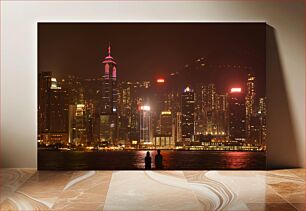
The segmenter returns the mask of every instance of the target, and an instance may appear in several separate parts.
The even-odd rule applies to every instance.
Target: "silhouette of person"
[[[163,161],[163,157],[160,153],[160,149],[157,150],[157,155],[155,155],[155,165],[156,169],[162,169],[163,167],[163,163],[162,165]]]
[[[145,159],[145,169],[151,169],[151,158],[150,153],[151,152],[147,151]]]

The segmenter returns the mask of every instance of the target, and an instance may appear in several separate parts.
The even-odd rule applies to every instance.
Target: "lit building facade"
[[[153,143],[151,141],[151,110],[150,106],[146,105],[142,105],[141,107],[140,105],[140,144],[144,144],[144,145]]]
[[[205,134],[206,128],[206,116],[205,103],[206,85],[204,84],[199,84],[196,86],[195,93],[195,101],[196,99],[195,108],[195,133],[196,135]]]
[[[152,143],[154,147],[154,148],[159,149],[173,149],[175,147],[175,143],[172,136],[162,135],[155,135],[153,139],[153,143]]]
[[[102,63],[104,64],[103,86],[102,95],[102,108],[101,112],[110,114],[111,113],[116,113],[118,108],[118,96],[117,75],[117,64],[114,59],[111,55],[111,48],[109,45],[108,50],[108,55],[107,55]]]
[[[234,142],[238,144],[244,144],[246,140],[246,116],[245,101],[245,97],[242,92],[241,88],[232,88],[229,94],[229,100],[228,104],[229,108],[229,137],[231,142]]]
[[[217,132],[216,130],[217,135],[227,135],[228,131],[227,130],[228,126],[227,121],[228,123],[227,108],[227,95],[218,95],[220,94],[216,95],[216,122]]]
[[[50,94],[50,98],[49,111],[47,119],[49,119],[49,128],[48,132],[49,134],[49,138],[48,142],[52,144],[57,143],[67,144],[68,142],[68,111],[69,109],[67,99],[67,92],[60,87],[57,82],[56,78],[51,78]]]
[[[75,130],[76,132],[75,123],[76,106],[77,105],[69,105],[68,118],[68,143],[71,144],[73,143],[74,145]]]
[[[50,131],[49,130],[50,126],[49,111],[50,113],[50,94],[51,80],[52,76],[51,72],[40,72],[38,76],[38,125],[38,132],[39,134]]]
[[[76,106],[74,120],[74,138],[73,143],[77,145],[83,144],[83,145],[85,144],[87,139],[86,126],[87,121],[85,113],[85,104],[81,103],[77,104]]]
[[[254,124],[256,116],[255,101],[256,92],[255,91],[255,78],[252,74],[248,74],[247,85],[247,94],[245,100],[246,98],[246,134],[248,142],[252,143],[253,141],[250,140],[254,139],[254,130],[252,133],[252,138],[251,135],[251,121],[253,122],[252,125],[253,131],[254,129]]]
[[[174,136],[175,144],[180,145],[182,142],[182,114],[181,112],[177,112],[176,114],[175,123],[175,129]]]
[[[100,114],[100,142],[104,145],[112,145],[116,144],[114,142],[116,135],[117,130],[116,129],[116,115],[110,114]]]
[[[260,145],[264,146],[266,145],[267,129],[266,119],[267,115],[266,98],[267,97],[261,97],[263,98],[259,98],[259,111],[258,111],[260,122]]]
[[[172,116],[171,111],[162,111],[160,117],[160,126],[161,134],[164,135],[171,136],[172,134]]]
[[[193,140],[195,132],[195,102],[194,91],[187,86],[184,90],[181,97],[182,121],[182,136],[183,142],[189,142]]]
[[[255,114],[251,116],[249,120],[249,135],[247,139],[247,143],[250,144],[257,146],[261,144],[261,136],[260,131],[261,133],[260,126],[260,121],[259,114]]]
[[[114,59],[111,55],[111,47],[109,44],[108,50],[108,54],[103,61],[104,67],[104,73],[102,83],[102,101],[100,113],[100,141],[107,141],[111,145],[116,145],[118,138],[118,93],[117,70],[117,64]]]

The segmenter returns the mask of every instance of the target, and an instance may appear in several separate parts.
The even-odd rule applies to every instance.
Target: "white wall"
[[[132,2],[120,1],[111,2],[105,1],[65,1],[1,1],[1,160],[3,167],[36,167],[36,143],[37,67],[37,21],[73,21],[84,22],[93,21],[98,22],[121,21],[173,21],[234,22],[264,21],[271,26],[267,35],[268,56],[267,65],[267,89],[269,114],[268,119],[269,134],[268,147],[268,163],[270,167],[283,167],[304,166],[305,150],[305,75],[304,71],[305,61],[304,5],[303,1],[239,1],[174,1],[164,2],[160,1],[146,2],[136,1]]]

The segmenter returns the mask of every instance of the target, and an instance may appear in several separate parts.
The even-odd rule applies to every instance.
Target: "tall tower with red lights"
[[[102,63],[104,64],[103,86],[102,97],[102,113],[107,114],[112,114],[117,113],[118,107],[118,97],[117,76],[117,64],[113,57],[111,55],[111,48],[110,43],[108,49],[108,54],[105,58]]]
[[[118,138],[118,95],[117,72],[117,63],[111,55],[111,47],[109,43],[108,51],[107,55],[102,62],[104,66],[104,70],[102,88],[102,94],[100,116],[100,141],[108,145],[115,145]]]

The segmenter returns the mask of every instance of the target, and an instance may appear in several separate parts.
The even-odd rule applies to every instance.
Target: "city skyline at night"
[[[105,50],[111,41],[112,51],[116,53],[116,59],[121,70],[117,75],[123,80],[149,80],[161,77],[166,77],[176,72],[182,72],[186,69],[186,65],[192,66],[196,59],[202,59],[207,65],[203,68],[211,71],[234,70],[251,70],[257,77],[258,84],[265,85],[265,23],[259,23],[186,23],[95,23],[38,23],[38,54],[39,58],[37,70],[53,72],[55,77],[62,77],[69,74],[85,78],[99,78],[101,68],[100,63],[107,53]],[[239,83],[235,76],[229,74],[225,76],[235,83]],[[265,91],[260,85],[257,92],[264,95]]]
[[[266,121],[265,70],[265,24],[260,23],[248,24],[194,24],[163,23],[139,24],[75,24],[41,23],[37,26],[39,30],[38,97],[38,134],[39,166],[43,169],[48,168],[43,154],[59,151],[67,154],[75,152],[98,153],[109,156],[113,153],[129,153],[137,159],[142,158],[143,154],[137,155],[143,151],[165,150],[174,157],[183,152],[199,156],[195,151],[204,153],[215,152],[224,153],[228,152],[251,153],[246,162],[258,159],[259,164],[253,167],[247,164],[235,167],[240,169],[257,168],[265,168],[266,134],[267,134]],[[103,48],[98,48],[104,55],[99,55],[87,52],[93,49],[93,42],[88,40],[107,30],[109,34],[103,36]],[[116,161],[105,167],[99,166],[93,167],[100,169],[140,169],[128,162],[125,167],[116,167]],[[178,168],[184,169],[201,169],[201,157],[197,161]],[[128,27],[133,33],[120,34],[121,40],[114,33],[126,31]],[[85,51],[88,55],[83,58],[71,58],[71,54],[81,56]],[[202,36],[205,31],[208,35],[209,44]],[[212,34],[226,32],[216,39]],[[172,169],[175,165],[165,164],[165,169]],[[186,31],[193,32],[194,40],[190,39],[189,35]],[[91,168],[89,164],[75,169]],[[66,39],[71,40],[65,44],[61,42]],[[179,32],[178,39],[172,35]],[[97,57],[88,60],[89,55]],[[138,31],[143,37],[136,36]],[[76,46],[80,47],[76,54]],[[74,163],[76,167],[82,163]],[[71,159],[76,155],[70,154]],[[82,40],[82,44],[75,44]],[[96,45],[101,45],[99,40]],[[138,166],[143,165],[138,161]]]

